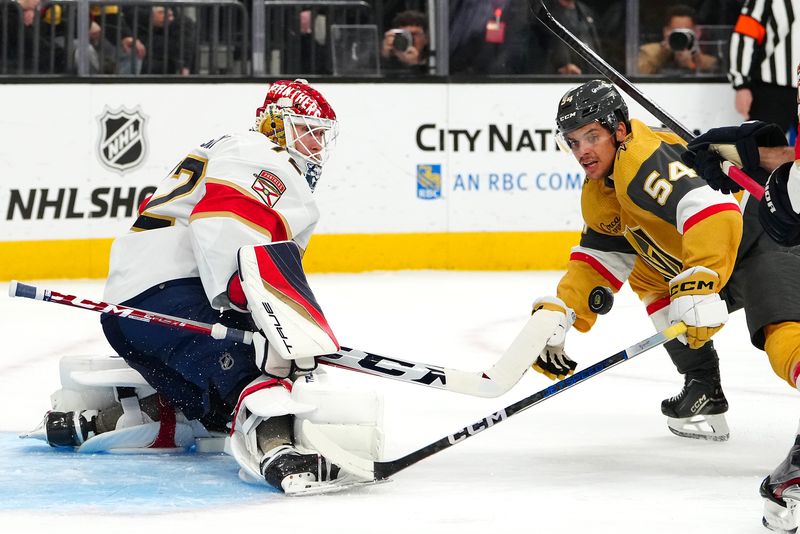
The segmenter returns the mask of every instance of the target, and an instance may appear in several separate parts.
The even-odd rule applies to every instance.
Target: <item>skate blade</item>
[[[730,433],[724,414],[718,414],[716,415],[699,415],[688,418],[674,418],[668,417],[667,422],[669,430],[677,436],[694,439],[700,439],[712,441],[728,441]]]
[[[356,480],[339,483],[337,485],[336,481],[315,485],[285,493],[289,497],[297,497],[317,495],[340,492],[366,486],[375,485],[390,482],[390,479],[384,479],[380,480]]]
[[[38,425],[37,427],[30,431],[18,434],[19,439],[37,439],[42,441],[47,442],[47,437],[45,427],[45,419],[43,419]]]

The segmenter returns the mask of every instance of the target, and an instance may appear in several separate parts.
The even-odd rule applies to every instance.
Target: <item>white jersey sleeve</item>
[[[104,298],[112,302],[122,302],[164,281],[200,277],[210,304],[219,309],[229,306],[225,292],[228,280],[236,270],[236,253],[241,246],[293,239],[304,250],[320,215],[302,170],[287,153],[255,131],[223,137],[200,146],[185,158],[161,184],[141,212],[130,233],[115,240],[112,249],[110,271]]]

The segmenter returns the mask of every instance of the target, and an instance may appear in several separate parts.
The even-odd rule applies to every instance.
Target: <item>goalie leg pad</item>
[[[345,450],[361,457],[367,457],[377,461],[382,455],[384,446],[383,419],[383,398],[379,392],[346,388],[333,384],[326,372],[319,371],[299,378],[294,385],[292,396],[297,402],[318,406],[316,410],[295,416],[295,439],[297,445],[310,450],[314,450],[310,439],[306,438],[303,422],[307,420],[314,424],[328,438]]]
[[[105,356],[73,356],[61,358],[59,366],[62,388],[51,395],[52,410],[46,414],[41,424],[36,429],[20,436],[45,440],[53,446],[75,447],[78,452],[111,452],[142,453],[182,451],[193,445],[195,432],[189,422],[158,396],[139,373],[129,367],[122,358]],[[149,398],[156,421],[141,410],[139,398]]]
[[[242,247],[238,254],[239,279],[254,321],[263,332],[271,348],[286,360],[304,360],[320,355],[334,353],[339,349],[339,345],[306,279],[302,266],[298,246],[291,241]],[[298,361],[297,365],[304,369],[313,369],[313,363],[308,361]]]
[[[291,397],[292,384],[287,380],[265,377],[260,377],[247,385],[241,394],[234,413],[228,450],[240,466],[240,478],[249,482],[265,482],[260,468],[266,452],[259,447],[259,427],[273,419],[313,410],[314,406],[297,402]]]

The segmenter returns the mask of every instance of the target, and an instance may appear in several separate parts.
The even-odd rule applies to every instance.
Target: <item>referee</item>
[[[797,104],[797,69],[800,62],[800,0],[745,0],[731,37],[729,78],[736,92],[735,109],[747,119],[755,119],[778,124],[784,131],[795,130],[795,111]]]

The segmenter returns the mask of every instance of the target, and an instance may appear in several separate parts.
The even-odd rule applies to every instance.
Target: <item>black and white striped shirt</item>
[[[780,86],[788,86],[797,87],[796,70],[800,62],[800,0],[746,0],[733,31],[730,44],[730,68],[728,77],[735,88],[748,85],[755,80]]]

